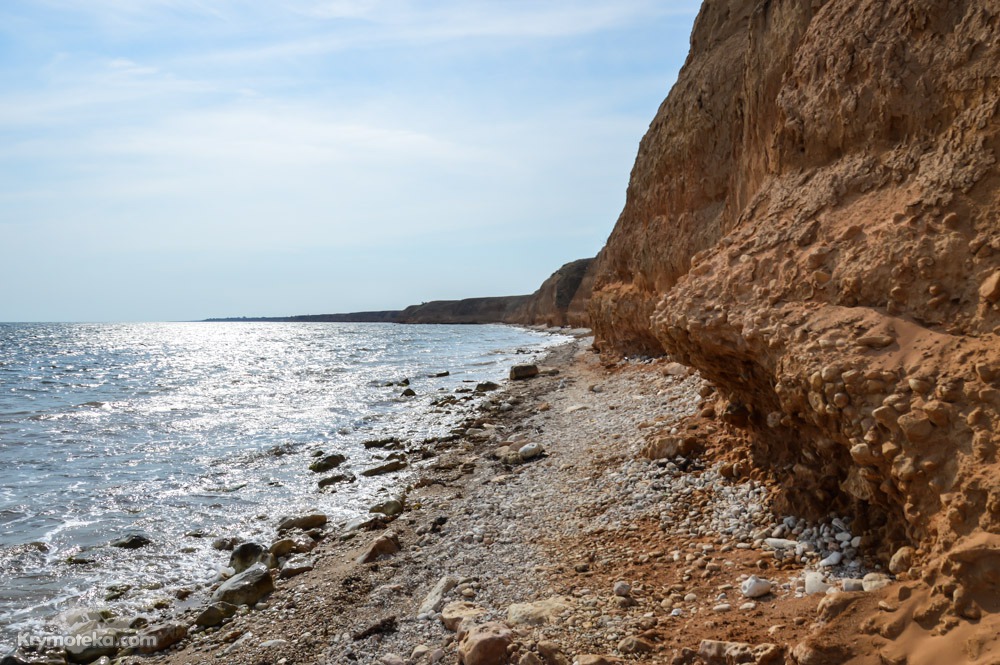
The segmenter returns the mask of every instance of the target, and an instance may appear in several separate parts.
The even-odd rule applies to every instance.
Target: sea
[[[18,634],[44,632],[46,621],[63,609],[104,607],[121,616],[148,615],[158,607],[178,607],[178,597],[190,592],[195,603],[225,571],[229,554],[212,547],[217,538],[239,538],[269,544],[279,518],[312,510],[324,511],[334,523],[365,514],[374,501],[400,488],[409,471],[366,479],[358,472],[378,464],[387,451],[361,445],[371,439],[397,437],[410,445],[449,434],[480,398],[468,391],[482,381],[502,382],[512,364],[530,361],[567,336],[509,326],[233,322],[229,323],[47,324],[0,324],[0,654],[12,647]],[[340,470],[357,474],[358,482],[322,492],[308,466],[320,453],[341,453],[348,458]],[[152,544],[134,551],[108,546],[128,534],[143,534]],[[457,407],[432,403],[447,395],[475,397]],[[406,381],[417,396],[402,397]]]

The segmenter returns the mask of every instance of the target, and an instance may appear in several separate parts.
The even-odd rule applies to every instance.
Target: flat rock
[[[554,596],[547,599],[526,603],[516,603],[509,606],[507,616],[510,626],[527,625],[540,626],[553,622],[558,615],[567,610],[572,608],[573,602],[571,598]]]
[[[312,558],[299,555],[290,558],[280,567],[279,577],[285,579],[293,577],[304,573],[313,570],[315,566],[315,562]]]
[[[261,598],[274,590],[274,584],[268,569],[263,565],[258,563],[241,573],[224,582],[212,595],[213,601],[219,601],[235,605],[253,605]]]
[[[305,531],[326,525],[328,519],[326,515],[322,513],[311,513],[303,515],[283,517],[279,522],[277,532],[282,533],[296,528]]]
[[[361,472],[361,475],[367,477],[372,477],[394,472],[407,468],[407,463],[401,460],[391,460],[388,462],[378,466],[367,469]]]
[[[445,605],[441,611],[441,621],[448,630],[456,631],[464,620],[474,620],[483,616],[487,613],[485,609],[470,602],[464,601],[454,601]]]
[[[449,575],[442,576],[432,589],[425,597],[418,610],[418,614],[429,614],[440,611],[444,605],[446,593],[448,593],[458,585],[458,579]]]
[[[140,534],[129,534],[121,538],[115,540],[110,543],[111,547],[126,549],[138,549],[149,545],[153,542],[147,537]]]

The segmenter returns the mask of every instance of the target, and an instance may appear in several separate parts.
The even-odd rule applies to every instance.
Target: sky
[[[0,5],[0,321],[159,321],[231,316],[274,316],[399,308],[434,299],[530,293],[562,263],[597,254],[621,210],[638,143],[684,64],[698,0],[5,0]]]

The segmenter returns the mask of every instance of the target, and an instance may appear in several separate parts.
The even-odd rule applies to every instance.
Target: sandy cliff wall
[[[560,326],[569,325],[586,326],[586,303],[589,298],[590,282],[585,282],[594,259],[580,259],[564,265],[549,277],[522,307],[508,317],[507,322],[535,325]]]
[[[623,212],[596,264],[590,312],[600,347],[613,352],[667,352],[711,378],[753,435],[753,455],[786,483],[789,501],[820,511],[850,508],[866,516],[886,554],[907,541],[919,545],[918,558],[956,548],[985,532],[1000,533],[1000,336],[1000,111],[1000,0],[777,0],[761,2],[707,0],[696,22],[689,60],[641,143]]]

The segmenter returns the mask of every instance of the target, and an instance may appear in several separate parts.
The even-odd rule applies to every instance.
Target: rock
[[[263,563],[269,567],[274,567],[269,564],[273,558],[268,550],[256,543],[250,542],[245,542],[236,547],[232,553],[229,562],[229,567],[233,568],[237,574],[246,570],[256,563]]]
[[[575,661],[576,665],[620,665],[623,661],[620,659],[609,655],[587,654],[581,654],[576,657]]]
[[[537,645],[538,651],[546,665],[570,665],[570,662],[558,644],[549,640],[540,640]]]
[[[213,549],[221,551],[232,551],[236,546],[242,542],[242,539],[237,537],[221,537],[212,541],[211,545]]]
[[[401,460],[391,460],[384,464],[362,471],[361,475],[367,477],[372,477],[381,475],[402,470],[407,467],[407,463]]]
[[[440,611],[444,605],[444,599],[447,594],[458,585],[458,580],[450,575],[446,575],[441,577],[432,589],[425,597],[418,610],[418,614],[429,614]]]
[[[919,443],[927,440],[933,432],[934,426],[930,420],[924,412],[919,410],[914,410],[910,412],[902,415],[896,420],[906,439],[912,443]]]
[[[764,538],[764,544],[768,547],[776,550],[791,549],[795,549],[798,544],[798,541],[780,538]]]
[[[263,565],[259,563],[224,582],[212,595],[212,600],[237,605],[252,605],[275,589],[269,570]]]
[[[195,620],[195,624],[202,627],[213,627],[219,625],[226,619],[234,615],[238,609],[236,605],[223,602],[214,602],[207,606],[198,615]]]
[[[982,282],[979,290],[979,294],[981,298],[990,302],[997,302],[1000,298],[1000,270],[995,271]]]
[[[840,551],[833,551],[826,557],[819,562],[819,567],[835,567],[841,563],[843,555]]]
[[[891,335],[868,335],[857,338],[856,342],[859,346],[873,348],[882,348],[887,347],[893,344],[895,340]]]
[[[853,592],[861,592],[865,590],[863,580],[859,579],[847,578],[842,580],[841,585],[843,591],[848,593]]]
[[[512,380],[520,380],[529,379],[538,376],[539,372],[537,365],[531,364],[522,364],[520,365],[516,365],[511,368],[509,378]]]
[[[817,572],[806,572],[804,576],[805,588],[806,595],[813,595],[825,593],[831,586],[825,582],[825,574]]]
[[[489,381],[478,383],[475,389],[475,393],[481,393],[493,391],[498,390],[501,386],[495,382]]]
[[[78,625],[78,630],[74,630],[70,635],[73,639],[67,641],[65,646],[66,656],[69,661],[75,663],[90,663],[102,657],[114,657],[118,651],[118,646],[121,635],[119,631],[113,628],[93,623]]]
[[[543,447],[537,443],[528,443],[518,449],[518,454],[522,460],[527,461],[535,458],[541,455],[544,451]]]
[[[366,550],[358,559],[358,563],[364,564],[373,562],[382,556],[386,556],[394,553],[400,551],[400,546],[397,534],[391,531],[388,531],[383,534],[375,538]]]
[[[337,484],[344,483],[351,483],[356,482],[356,478],[353,474],[347,473],[339,473],[320,479],[317,484],[319,488],[323,488]]]
[[[766,595],[770,593],[772,588],[772,583],[768,580],[759,578],[753,575],[741,583],[740,588],[742,595],[747,598],[758,598]]]
[[[344,463],[347,458],[341,454],[329,454],[313,462],[309,467],[310,470],[318,473],[328,471],[337,467]]]
[[[915,552],[913,547],[905,546],[898,549],[891,558],[889,564],[889,571],[893,574],[897,575],[908,571],[911,567],[913,563],[913,559]]]
[[[158,652],[168,648],[187,637],[188,630],[186,625],[175,622],[168,622],[148,627],[139,634],[140,641],[139,652],[145,654]]]
[[[281,519],[277,529],[279,533],[283,533],[292,529],[299,529],[304,531],[325,526],[328,520],[326,515],[322,513],[311,513],[306,515],[294,516],[288,516]]]
[[[147,537],[140,534],[129,534],[121,538],[115,540],[110,543],[111,547],[126,549],[138,549],[152,544],[152,541]]]
[[[462,622],[466,620],[474,620],[483,616],[487,613],[485,609],[472,603],[465,601],[454,601],[445,605],[441,611],[441,622],[448,630],[457,631]]]
[[[521,656],[516,665],[544,665],[542,659],[537,655],[532,652],[527,652]]]
[[[404,505],[402,501],[394,499],[389,500],[372,506],[369,510],[370,513],[380,513],[391,517],[401,514],[404,510]]]
[[[892,583],[891,577],[883,573],[872,572],[865,575],[862,580],[862,587],[865,592],[870,592],[878,590]]]
[[[407,388],[401,393],[400,397],[414,397],[416,396],[416,392],[411,388]]]
[[[747,643],[720,641],[705,639],[701,641],[697,654],[707,665],[734,665],[746,663],[752,663],[756,665],[762,665],[781,662],[784,651],[776,645],[767,643],[756,646]]]
[[[406,665],[406,661],[402,657],[397,654],[390,653],[382,656],[378,661],[383,665]]]
[[[509,628],[502,623],[494,622],[490,622],[474,626],[460,636],[458,648],[459,663],[463,665],[505,665],[508,661],[508,648],[513,642],[513,635]]]
[[[628,582],[620,580],[614,583],[613,587],[613,591],[614,595],[624,597],[630,596],[631,592],[631,586]]]
[[[841,644],[821,642],[811,638],[800,643],[792,649],[791,656],[796,665],[840,665],[850,661],[854,654],[850,648]]]
[[[315,561],[310,557],[300,555],[289,558],[280,568],[279,577],[285,579],[293,577],[304,573],[313,570],[315,566]]]
[[[553,622],[558,615],[572,608],[574,602],[570,598],[554,596],[547,599],[526,603],[516,603],[508,606],[508,622],[511,626],[526,625],[540,626]]]
[[[628,636],[619,641],[617,647],[620,652],[631,655],[636,654],[650,653],[655,649],[655,645],[648,641],[640,637],[634,636]]]

